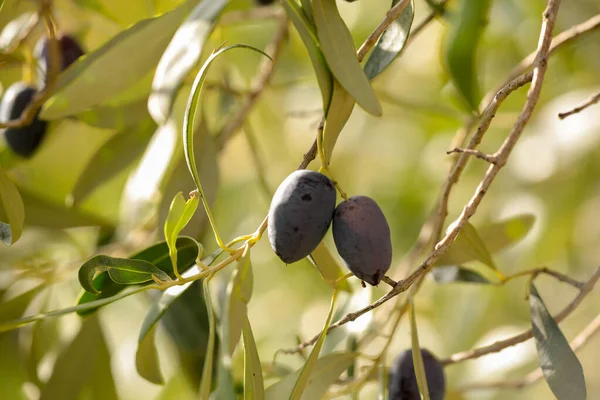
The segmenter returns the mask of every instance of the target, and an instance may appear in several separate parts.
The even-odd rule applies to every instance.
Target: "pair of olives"
[[[307,256],[320,244],[331,223],[333,227],[333,235],[337,250],[349,270],[362,280],[374,286],[378,285],[381,280],[390,267],[392,258],[392,249],[389,225],[381,209],[373,199],[365,196],[356,196],[341,202],[336,208],[336,192],[333,182],[323,174],[307,170],[298,170],[289,175],[281,184],[274,195],[269,212],[268,233],[271,247],[284,263],[293,263]]]
[[[14,152],[24,157],[31,157],[44,139],[47,128],[47,122],[39,119],[39,110],[29,125],[17,128],[8,128],[4,130],[4,137],[9,148]],[[38,91],[37,88],[24,82],[16,82],[7,89],[0,103],[0,122],[6,122],[20,118],[21,114],[31,102]],[[60,58],[60,71],[64,70],[84,53],[75,39],[67,35],[63,35],[58,38]],[[45,87],[50,55],[49,42],[48,38],[42,38],[36,45],[34,53],[39,65],[40,78],[39,87]]]

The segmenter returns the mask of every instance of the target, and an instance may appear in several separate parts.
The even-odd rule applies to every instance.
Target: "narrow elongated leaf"
[[[423,359],[421,354],[421,350],[419,342],[418,331],[416,321],[416,316],[414,308],[414,303],[412,295],[409,298],[409,312],[410,322],[412,355],[415,374],[419,391],[423,400],[428,400],[430,399],[427,381]]]
[[[27,11],[5,25],[0,34],[0,52],[9,52],[20,41],[24,38],[37,22],[38,20],[36,13]]]
[[[483,225],[477,229],[480,237],[492,254],[497,252],[505,248],[522,240],[532,228],[535,221],[535,216],[531,214],[521,214],[499,222],[495,222]]]
[[[136,100],[126,104],[110,105],[104,105],[79,113],[75,117],[80,120],[91,126],[102,128],[124,131],[126,128],[137,127],[141,124],[156,125],[152,123],[148,124],[151,120],[147,108],[147,102],[145,98],[141,100]]]
[[[42,119],[56,119],[71,115],[77,114],[109,100],[138,82],[140,78],[153,69],[157,64],[174,33],[191,8],[191,2],[185,2],[175,10],[157,17],[142,20],[114,37],[101,47],[79,59],[63,73],[59,77],[55,93],[45,104],[41,114]]]
[[[336,79],[334,79],[333,88],[333,92],[330,105],[325,118],[323,132],[323,142],[322,146],[326,162],[329,163],[331,159],[334,147],[341,132],[351,115],[356,101],[340,84]]]
[[[326,355],[317,360],[312,371],[309,382],[304,391],[302,398],[304,400],[321,399],[327,390],[352,363],[355,359],[358,353],[337,352]],[[273,400],[288,399],[300,374],[303,369],[299,369],[267,388],[265,392],[265,400]]]
[[[324,326],[321,333],[300,373],[291,393],[290,400],[297,400],[301,399],[317,363],[323,343],[327,335],[327,331],[331,322],[335,306],[335,302],[337,295],[337,291],[335,288],[334,290],[331,301],[330,309]]]
[[[178,29],[162,56],[156,70],[152,86],[152,92],[148,99],[148,109],[154,120],[159,124],[164,123],[170,116],[175,96],[180,88],[183,81],[200,58],[204,44],[213,28],[217,18],[229,0],[202,0],[194,9],[189,16]]]
[[[343,271],[336,259],[334,257],[329,249],[324,242],[321,242],[313,252],[309,256],[310,261],[317,269],[325,280],[332,285],[336,280],[344,275]],[[343,291],[352,292],[351,288],[347,281],[343,281],[338,284],[338,288]]]
[[[79,399],[87,389],[102,389],[102,399],[117,399],[115,384],[112,377],[109,351],[97,317],[93,316],[84,320],[78,334],[64,351],[58,357],[52,371],[52,375],[42,390],[39,400],[72,399]],[[95,384],[94,379],[98,374],[104,377],[101,388]]]
[[[312,7],[309,0],[303,0],[302,8],[297,4],[295,0],[284,0],[282,3],[286,12],[299,34],[307,50],[313,66],[321,92],[324,112],[329,109],[333,88],[333,76],[328,66],[320,47],[312,16]]]
[[[156,326],[153,326],[143,339],[144,340],[139,341],[135,357],[136,369],[140,376],[152,383],[164,385],[164,379],[160,369],[160,365],[157,352],[155,341]]]
[[[87,291],[94,294],[99,294],[98,290],[94,287],[93,280],[94,275],[98,272],[107,271],[109,276],[114,282],[124,284],[137,284],[147,282],[156,279],[163,281],[171,281],[169,275],[148,261],[110,257],[102,255],[92,257],[80,267],[78,275],[81,286]]]
[[[119,172],[128,167],[141,157],[152,135],[154,126],[147,121],[136,128],[115,135],[100,147],[92,157],[79,177],[71,193],[73,205],[77,205],[100,186],[116,176]]]
[[[380,37],[372,51],[364,67],[367,77],[371,80],[384,71],[401,52],[408,38],[412,24],[415,10],[414,5],[414,0],[411,1],[397,19],[392,23]],[[396,5],[401,0],[392,0],[392,7]]]
[[[312,0],[313,12],[319,42],[328,65],[335,77],[346,90],[355,98],[357,103],[366,111],[377,116],[382,115],[382,108],[356,56],[356,49],[351,34],[345,24],[338,11],[335,0]]]
[[[249,249],[246,249],[245,253],[239,260],[233,273],[226,292],[226,299],[223,311],[222,332],[224,355],[231,357],[240,338],[244,322],[247,315],[247,306],[251,298],[253,286],[253,276]]]
[[[508,246],[519,242],[531,229],[535,220],[534,216],[530,214],[523,214],[498,222],[488,223],[476,229],[480,240],[474,239],[475,241],[482,242],[491,254],[499,252]],[[469,250],[464,242],[462,248],[455,251],[451,247],[447,253],[437,262],[437,265],[447,265],[452,264],[457,265],[466,263],[475,260],[479,260],[477,251]]]
[[[5,322],[0,322],[0,333],[12,330],[33,322],[56,317],[76,312],[83,312],[96,309],[105,305],[107,305],[122,299],[149,289],[152,287],[148,286],[145,286],[136,289],[107,298],[102,299],[75,306],[57,310],[50,311]]]
[[[464,259],[472,260],[476,260],[481,262],[493,269],[496,270],[496,267],[484,242],[479,236],[473,224],[467,223],[463,228],[448,250],[437,263],[439,265],[457,265],[462,263]]]
[[[242,329],[244,349],[244,400],[260,400],[264,399],[264,386],[262,372],[262,367],[250,323],[247,315]]]
[[[16,242],[20,237],[22,233],[25,216],[25,210],[22,198],[16,186],[0,167],[0,239],[5,245],[9,246]]]
[[[558,400],[585,400],[587,396],[586,385],[582,366],[556,322],[547,309],[533,282],[530,285],[529,301],[532,323],[532,329],[535,340],[540,365],[545,378],[552,391]]]
[[[437,266],[433,268],[431,272],[436,282],[441,284],[460,282],[483,284],[492,284],[494,283],[477,272],[470,269],[454,265],[449,265],[447,266]]]
[[[7,301],[0,303],[0,324],[21,317],[30,303],[47,285],[39,285]]]
[[[178,192],[171,203],[168,215],[164,225],[164,233],[169,249],[169,253],[171,260],[173,266],[177,266],[177,252],[178,252],[176,244],[177,238],[182,229],[186,226],[194,214],[199,203],[199,198],[196,194],[186,201],[181,192]]]
[[[202,373],[201,382],[199,392],[199,400],[208,400],[209,398],[213,373],[212,371],[213,367],[213,362],[215,351],[215,340],[216,332],[214,311],[213,309],[209,287],[209,280],[204,280],[204,297],[208,315],[209,327],[209,335]]]
[[[481,97],[478,79],[477,61],[476,57],[478,45],[487,22],[492,0],[461,0],[458,9],[452,14],[454,18],[447,34],[446,42],[445,57],[446,66],[451,79],[461,95],[472,110],[477,111]]]
[[[84,290],[79,297],[78,304],[83,304],[101,299],[108,298],[113,296],[125,289],[128,285],[119,284],[111,280],[107,272],[103,272],[94,277],[93,284],[99,294],[94,294]],[[168,245],[163,241],[139,252],[129,257],[131,259],[147,261],[160,269],[174,278],[173,269],[170,258]],[[194,239],[187,237],[180,237],[177,239],[178,259],[178,267],[180,271],[184,271],[194,265],[199,254],[199,245]],[[95,311],[95,309],[86,309],[86,311],[78,312],[80,316]]]

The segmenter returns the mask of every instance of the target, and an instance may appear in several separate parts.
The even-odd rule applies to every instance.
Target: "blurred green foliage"
[[[194,190],[182,153],[183,114],[192,79],[201,64],[195,63],[174,100],[170,123],[158,129],[146,108],[156,66],[172,35],[196,3],[172,0],[54,0],[55,26],[74,36],[89,54],[59,76],[59,87],[70,88],[47,103],[43,111],[50,122],[47,137],[32,159],[18,159],[0,141],[0,165],[21,193],[25,210],[25,228],[20,239],[10,247],[0,246],[0,322],[74,305],[80,289],[76,279],[78,268],[97,252],[112,250],[125,257],[164,239],[162,225],[174,194]],[[479,24],[464,33],[479,46],[463,71],[473,80],[454,86],[456,71],[448,71],[444,47],[461,1],[448,1],[448,16],[436,18],[371,85],[383,109],[383,117],[374,117],[356,106],[337,141],[330,168],[346,193],[367,195],[377,200],[386,215],[392,231],[394,261],[389,276],[401,277],[396,267],[412,247],[437,198],[452,158],[445,153],[454,146],[453,137],[469,117],[459,91],[471,104],[503,82],[515,65],[536,48],[544,1],[497,0],[492,2],[481,37]],[[493,264],[504,276],[543,265],[583,281],[594,271],[600,259],[600,157],[600,119],[597,106],[561,121],[556,117],[600,90],[599,29],[559,49],[550,59],[540,103],[518,146],[471,221],[488,248],[496,246],[485,239],[503,241],[484,228],[515,215],[530,214],[536,217],[531,230],[520,243],[493,254]],[[156,345],[166,386],[153,385],[139,376],[135,368],[138,333],[153,298],[145,293],[124,299],[84,319],[72,314],[0,334],[0,399],[158,398],[163,400],[196,398],[208,338],[206,309],[198,282],[171,308],[156,331]],[[304,41],[290,22],[290,32],[272,79],[245,121],[255,135],[255,155],[241,131],[221,145],[217,134],[242,106],[262,59],[252,52],[229,52],[210,69],[195,128],[195,151],[201,179],[222,237],[226,240],[254,231],[266,214],[271,199],[260,180],[272,191],[299,163],[313,141],[321,116],[323,98]],[[263,238],[252,250],[253,296],[246,309],[265,373],[265,388],[305,364],[301,356],[277,355],[277,365],[270,364],[277,349],[289,348],[319,332],[327,316],[331,288],[307,259],[285,267]],[[440,358],[522,332],[530,327],[526,278],[500,286],[461,283],[439,284],[428,276],[418,295],[419,342]],[[538,366],[533,340],[496,354],[446,367],[449,391],[470,382],[521,377]],[[201,62],[219,45],[241,43],[265,49],[279,25],[274,18],[228,21],[227,16],[256,7],[252,0],[231,0],[202,49]],[[20,79],[35,82],[35,66],[31,59],[34,44],[45,33],[39,24],[19,45],[0,54],[0,83],[4,89]],[[389,0],[361,0],[337,5],[357,47],[369,35],[391,5]],[[510,96],[499,111],[479,149],[493,153],[506,137],[527,94],[524,87]],[[456,218],[488,167],[482,160],[473,160],[452,193],[449,205],[449,222]],[[480,391],[448,396],[453,399],[553,399],[547,384],[541,381],[518,391]],[[600,397],[600,337],[595,337],[578,355],[584,371],[589,399]],[[555,34],[600,13],[598,0],[579,0],[561,5]],[[577,294],[571,287],[542,275],[535,283],[551,314],[560,310]],[[559,327],[570,340],[599,313],[600,291],[594,292]],[[386,293],[386,286],[364,290],[353,280],[354,293],[339,292],[339,302],[352,312]],[[218,248],[200,209],[183,233],[199,240],[209,255]],[[5,0],[0,13],[0,31],[19,16],[37,9],[36,1]],[[118,42],[110,59],[94,52],[134,25],[147,30],[141,39]],[[218,316],[225,303],[231,267],[218,273],[211,282]],[[410,347],[409,322],[404,318],[391,343],[388,354],[395,355]],[[230,363],[234,382],[244,381],[243,353],[236,350]],[[360,398],[377,399],[378,383],[375,378],[363,388]],[[415,25],[431,11],[426,1],[415,1]],[[469,257],[468,267],[486,274],[481,257]],[[344,350],[345,340],[324,343],[325,351]],[[344,332],[366,333],[359,320],[344,327]],[[363,351],[375,354],[383,344],[376,339]],[[257,176],[256,155],[264,166],[264,176]],[[214,375],[225,374],[215,360]],[[152,17],[164,21],[152,29]],[[334,248],[330,233],[324,242]],[[172,11],[169,21],[160,16]]]

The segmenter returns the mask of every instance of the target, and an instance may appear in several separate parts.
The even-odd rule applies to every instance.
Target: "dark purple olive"
[[[66,34],[64,34],[57,38],[59,46],[58,47],[59,51],[60,67],[59,73],[63,71],[84,54],[84,51],[75,38]],[[50,53],[49,39],[47,37],[43,37],[37,42],[34,52],[35,56],[38,61],[40,69],[39,74],[40,78],[40,86],[44,86],[48,69]]]
[[[406,350],[399,355],[395,360],[390,372],[389,383],[389,400],[419,400],[421,399],[416,378],[412,354],[412,350]],[[433,400],[443,400],[445,395],[445,379],[443,367],[435,357],[427,349],[421,349],[421,351],[430,399]]]
[[[255,3],[260,6],[264,6],[273,4],[276,1],[274,0],[255,0]]]
[[[279,186],[273,197],[269,211],[268,228],[269,241],[276,254],[287,264],[298,261],[307,256],[315,249],[322,240],[330,225],[335,207],[336,197],[335,187],[329,178],[320,173],[307,170],[298,170],[289,175]]]
[[[31,157],[40,144],[45,135],[48,122],[38,119],[39,109],[34,118],[30,124],[26,126],[17,128],[8,128],[3,130],[5,140],[9,148],[16,153],[24,157]],[[20,118],[21,114],[26,108],[32,100],[37,90],[23,82],[16,82],[8,88],[0,102],[0,122],[6,122]]]
[[[355,196],[339,204],[335,210],[333,220],[333,236],[338,252],[351,272],[355,274],[358,278],[374,286],[378,284],[390,267],[392,259],[392,248],[389,225],[381,209],[373,199],[365,196]]]

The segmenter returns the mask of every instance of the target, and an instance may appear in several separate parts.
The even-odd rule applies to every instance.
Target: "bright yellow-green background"
[[[560,122],[556,115],[586,100],[600,88],[600,33],[595,32],[564,47],[551,57],[539,106],[505,169],[499,175],[472,222],[476,225],[527,211],[537,216],[532,232],[518,245],[494,257],[504,275],[544,265],[583,281],[594,271],[600,260],[600,158],[600,105]],[[444,153],[452,147],[451,139],[467,118],[457,106],[441,61],[444,22],[434,21],[373,85],[383,105],[384,117],[373,118],[357,107],[339,139],[333,158],[333,172],[348,194],[364,194],[378,200],[391,225],[395,265],[410,248],[435,201],[452,159]],[[498,340],[526,330],[530,325],[524,278],[499,288],[465,284],[437,285],[428,277],[416,301],[421,345],[441,357]],[[249,116],[271,191],[296,167],[312,142],[319,119],[320,97],[309,60],[298,35],[293,29],[272,81]],[[265,237],[251,252],[256,280],[249,313],[262,360],[269,363],[277,349],[295,346],[296,336],[305,339],[318,332],[325,319],[331,291],[307,260],[286,266],[275,257]],[[48,298],[50,310],[72,305],[79,290],[75,274],[82,262],[93,254],[96,229],[77,229],[64,231],[30,228],[14,247],[0,249],[0,290],[20,281],[8,291],[7,298],[34,284],[40,275],[55,281]],[[112,371],[121,399],[161,398],[172,399],[192,398],[179,370],[173,344],[162,328],[158,333],[159,350],[168,384],[166,389],[148,383],[136,374],[134,362],[138,330],[150,302],[143,294],[110,306],[99,313],[112,355]],[[115,132],[91,127],[77,121],[52,122],[50,136],[33,159],[17,166],[10,172],[23,186],[62,205],[91,154]],[[544,1],[495,0],[478,59],[481,85],[487,92],[502,82],[513,67],[536,47]],[[218,155],[220,182],[213,210],[222,236],[227,239],[254,231],[268,210],[269,199],[260,187],[246,139],[240,131]],[[87,50],[95,49],[118,32],[142,18],[172,9],[178,1],[56,0],[55,4],[58,27],[76,34]],[[531,341],[494,355],[446,368],[449,390],[463,383],[521,377],[536,367],[535,344]],[[35,398],[38,392],[21,363],[31,330],[24,328],[17,333],[0,335],[0,398]],[[358,45],[371,32],[389,7],[388,0],[360,0],[352,4],[338,3]],[[263,20],[218,28],[205,48],[205,54],[224,41],[265,47],[277,24]],[[117,224],[126,173],[121,173],[82,204],[87,211]],[[526,89],[520,89],[505,102],[481,146],[482,151],[494,152],[507,134],[525,98]],[[227,67],[235,87],[246,87],[260,59],[250,52],[234,51],[216,64],[210,78],[216,81]],[[486,163],[474,159],[454,191],[450,203],[450,220],[458,215],[485,171]],[[600,398],[600,337],[595,337],[578,355],[585,370],[589,399]],[[555,33],[600,13],[596,0],[563,1]],[[596,289],[561,326],[567,338],[572,338],[599,313],[600,292]],[[59,340],[50,341],[52,350],[38,368],[42,381],[50,376],[56,355],[75,333],[81,320],[69,315],[58,320]],[[574,289],[543,276],[535,282],[550,311],[556,313],[576,295]],[[553,399],[545,381],[519,391],[464,393],[464,399]],[[390,350],[390,357],[411,346],[407,323],[404,319]],[[22,75],[20,65],[0,66],[0,81],[5,88]],[[227,116],[217,116],[213,92],[207,97],[209,122],[216,125]],[[357,309],[370,301],[367,289],[357,289]],[[277,360],[296,368],[302,364],[298,356],[280,356]],[[377,388],[374,382],[363,389],[361,398],[376,399]],[[429,12],[426,3],[417,0],[416,23]],[[224,291],[228,271],[219,274],[213,288]],[[216,248],[210,232],[202,240],[208,252]],[[251,7],[250,1],[237,0],[228,9]],[[177,104],[180,113],[190,87],[185,86]],[[372,300],[385,293],[383,285],[370,293]],[[241,378],[241,354],[237,354],[235,374]],[[376,340],[366,352],[375,353],[382,342]],[[0,26],[7,24],[7,14],[0,13]],[[21,1],[19,7],[30,8],[33,2]],[[24,46],[30,49],[41,32]],[[26,314],[37,311],[39,304],[33,304]]]

